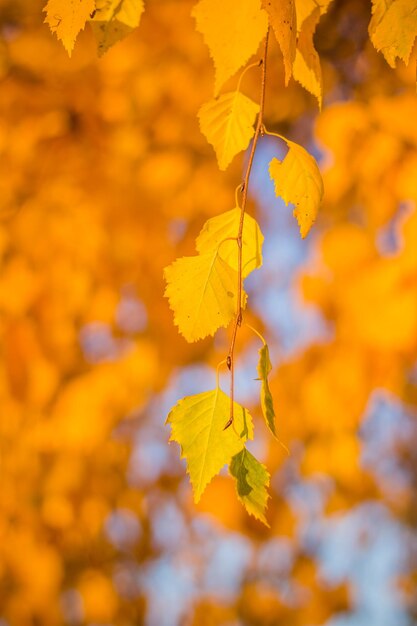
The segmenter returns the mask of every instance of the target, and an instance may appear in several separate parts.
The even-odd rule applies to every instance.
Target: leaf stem
[[[245,212],[248,194],[250,176],[259,137],[264,134],[263,116],[264,110],[266,79],[266,71],[268,44],[269,38],[269,27],[265,38],[263,58],[259,64],[262,69],[260,103],[260,108],[256,127],[243,182],[241,186],[242,192],[242,197],[239,227],[237,238],[238,254],[238,273],[237,296],[237,305],[229,351],[227,357],[227,364],[230,371],[230,417],[224,428],[225,430],[233,423],[234,389],[235,360],[234,355],[237,332],[242,322],[242,313],[243,277],[242,272],[243,268],[242,257],[242,240]]]

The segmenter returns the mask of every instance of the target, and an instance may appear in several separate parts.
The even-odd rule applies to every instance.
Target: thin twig
[[[234,374],[235,364],[234,354],[237,332],[242,322],[242,294],[243,290],[242,259],[242,238],[245,212],[248,194],[250,176],[257,145],[259,137],[264,133],[263,119],[264,109],[266,78],[266,68],[269,34],[269,29],[268,29],[265,40],[263,57],[261,63],[262,70],[260,104],[260,109],[247,167],[242,185],[242,197],[239,227],[237,238],[238,254],[238,274],[237,297],[237,307],[233,327],[231,341],[227,358],[227,365],[230,370],[230,417],[224,428],[225,430],[233,423],[234,413]]]

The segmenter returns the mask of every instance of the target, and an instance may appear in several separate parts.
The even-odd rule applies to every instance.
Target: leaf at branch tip
[[[237,494],[239,499],[245,507],[249,514],[253,516],[269,527],[268,523],[265,516],[265,511],[269,497],[267,490],[270,480],[270,476],[265,467],[245,448],[244,448],[232,458],[229,470],[231,474],[236,480],[236,484]]]
[[[97,43],[99,57],[102,56],[108,49],[131,33],[133,29],[139,26],[141,16],[144,10],[144,4],[143,0],[96,0],[96,12],[91,20],[91,24]]]
[[[63,44],[70,57],[71,55],[79,32],[84,29],[85,25],[91,14],[95,9],[95,0],[48,0],[44,10],[46,13],[45,23],[47,23],[52,31]]]
[[[294,78],[307,90],[317,98],[320,110],[322,103],[322,76],[319,56],[314,46],[313,38],[316,27],[320,17],[320,11],[317,7],[304,22],[301,32],[299,33],[296,54],[293,69]]]
[[[224,431],[224,427],[229,417],[230,409],[230,398],[218,388],[214,390],[183,398],[169,413],[167,421],[172,427],[171,440],[181,444],[181,457],[186,459],[188,471],[193,488],[195,502],[199,501],[204,490],[212,479],[244,446],[245,440],[253,438],[253,426],[252,417],[246,409],[234,402],[234,421],[232,426]]]
[[[253,127],[256,117],[259,112],[259,105],[238,91],[234,91],[223,95],[216,99],[210,101],[202,106],[199,112],[200,129],[208,141],[214,147],[220,169],[225,170],[231,162],[235,155],[246,149],[255,132]]]
[[[268,376],[272,369],[272,367],[269,356],[269,351],[268,347],[265,343],[259,351],[259,360],[257,369],[260,381],[261,381],[261,391],[260,395],[262,412],[267,425],[272,434],[276,437],[275,414],[272,395],[270,391],[268,380]]]
[[[381,51],[389,65],[394,68],[396,64],[396,59],[399,58],[407,64],[417,35],[417,8],[415,0],[372,0],[372,17],[369,27],[369,33],[371,40],[377,51]]]
[[[267,14],[261,8],[260,0],[200,0],[191,13],[196,20],[197,29],[203,36],[214,62],[215,68],[215,95],[217,95],[224,83],[236,73],[249,59],[257,50],[266,33],[268,26]]]
[[[238,207],[210,219],[205,223],[196,241],[197,252],[204,253],[218,249],[218,253],[225,262],[237,271],[238,267],[238,248],[236,240],[225,241],[226,239],[236,237],[238,232],[241,211]],[[264,238],[256,220],[249,215],[245,213],[242,238],[242,273],[244,278],[248,276],[252,271],[262,266],[262,246]]]
[[[272,27],[283,56],[285,72],[285,83],[287,86],[291,77],[293,64],[296,52],[297,24],[295,6],[294,0],[262,0],[262,5],[268,14],[270,23]]]
[[[215,333],[218,328],[228,325],[235,313],[237,296],[237,272],[224,261],[216,251],[195,256],[178,259],[165,269],[165,277],[167,284],[165,295],[169,300],[170,307],[174,312],[174,320],[180,331],[187,341],[192,342]]]
[[[323,181],[316,161],[303,147],[286,139],[289,149],[283,161],[273,158],[270,163],[269,168],[270,176],[274,183],[276,195],[282,197],[285,202],[294,204],[294,213],[300,228],[300,232],[302,239],[306,236],[315,220],[323,197]]]

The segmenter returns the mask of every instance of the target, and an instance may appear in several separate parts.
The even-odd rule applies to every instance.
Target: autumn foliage
[[[415,91],[417,12],[414,0],[183,0],[4,0],[0,5],[0,150],[0,338],[0,626],[110,625],[115,626],[239,625],[264,626],[350,625],[401,626],[415,619],[417,344],[417,98]]]

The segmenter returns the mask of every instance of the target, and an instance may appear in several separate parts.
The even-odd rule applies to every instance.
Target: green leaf
[[[222,259],[228,263],[236,272],[238,268],[238,248],[236,240],[224,241],[230,238],[236,238],[238,232],[241,213],[240,208],[235,208],[210,219],[205,223],[196,241],[196,248],[201,253],[217,250]],[[255,269],[259,268],[262,264],[262,246],[264,239],[260,228],[255,219],[245,213],[242,237],[242,248],[243,276],[244,278]]]
[[[245,440],[253,438],[253,428],[252,417],[246,409],[234,402],[234,423],[224,431],[225,425],[229,419],[230,407],[230,399],[220,388],[184,398],[178,402],[168,415],[167,422],[171,425],[172,431],[170,440],[175,441],[181,445],[181,457],[186,459],[188,471],[193,489],[195,502],[198,502],[205,488],[212,479],[225,465],[229,464],[233,456],[243,449]]]
[[[238,497],[249,513],[269,527],[268,523],[265,516],[265,512],[269,495],[267,491],[270,481],[270,475],[265,468],[245,447],[232,458],[229,470],[231,474],[236,480],[236,487]]]
[[[281,196],[286,203],[292,203],[295,207],[293,213],[299,224],[301,236],[305,238],[316,218],[323,196],[323,183],[319,168],[314,158],[301,146],[282,137],[287,144],[289,149],[283,161],[273,158],[270,163],[269,170],[270,176],[274,183],[276,196]]]
[[[178,259],[165,269],[164,273],[167,284],[165,295],[169,300],[170,307],[174,312],[174,320],[180,331],[187,341],[193,342],[212,334],[220,327],[227,326],[235,314],[237,303],[237,272],[224,261],[216,251],[207,253],[196,256]],[[242,294],[245,303],[246,294]]]
[[[275,423],[275,413],[273,403],[273,399],[270,390],[268,380],[268,376],[272,368],[269,356],[269,351],[268,347],[265,343],[259,351],[258,374],[261,381],[261,391],[260,395],[261,399],[261,405],[264,418],[269,429],[275,437],[277,437]]]
[[[259,105],[240,92],[234,91],[223,95],[204,104],[198,113],[201,131],[209,142],[214,147],[220,169],[225,170],[237,154],[246,149],[254,133],[254,123],[259,110]]]

